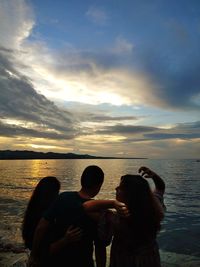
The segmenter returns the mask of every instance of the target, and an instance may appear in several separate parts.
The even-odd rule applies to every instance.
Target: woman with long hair
[[[24,216],[22,227],[22,237],[24,241],[25,246],[31,253],[33,243],[34,235],[35,231],[40,220],[44,214],[50,207],[56,199],[59,193],[60,187],[60,182],[56,177],[48,176],[41,179],[34,189],[30,199],[27,206]],[[37,259],[29,256],[28,265],[29,267],[34,266],[49,266],[50,255],[57,253],[62,247],[70,244],[79,240],[81,236],[81,230],[77,227],[69,226],[63,238],[58,240],[57,242],[53,242],[54,228],[54,224],[51,224],[49,228],[42,243],[42,249]]]
[[[35,230],[39,221],[41,218],[43,214],[50,206],[56,198],[58,196],[60,188],[60,183],[58,179],[55,177],[49,176],[41,179],[35,188],[28,203],[25,213],[22,226],[22,235],[25,245],[25,247],[29,249],[30,251],[32,248],[32,244]]]
[[[164,216],[164,211],[163,196],[165,189],[165,184],[161,178],[157,174],[146,167],[142,167],[138,170],[142,175],[129,175],[129,174],[122,176],[119,185],[116,189],[116,200],[118,203],[124,203],[128,209],[128,213],[125,213],[126,216],[121,216],[117,213],[110,210],[105,211],[99,222],[101,238],[108,244],[112,240],[110,258],[110,267],[161,267],[160,262],[159,249],[156,240],[157,235],[161,227],[161,221]],[[110,201],[96,200],[84,203],[85,209],[89,212],[95,211],[110,205],[110,207],[115,207],[116,203],[111,205]],[[152,178],[155,184],[155,190],[151,191],[149,184],[145,178]]]

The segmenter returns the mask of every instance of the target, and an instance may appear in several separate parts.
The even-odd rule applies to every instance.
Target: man
[[[86,213],[83,207],[83,203],[97,195],[104,181],[104,174],[101,168],[92,164],[91,166],[86,167],[81,176],[81,188],[79,192],[64,192],[60,194],[56,201],[48,211],[44,215],[37,227],[35,232],[31,256],[36,259],[40,252],[43,241],[48,234],[52,235],[50,239],[52,245],[50,246],[49,261],[48,265],[59,267],[63,266],[84,267],[94,267],[93,257],[93,243],[95,244],[96,262],[98,267],[104,267],[106,259],[106,247],[97,239],[97,229],[96,224]],[[53,223],[53,230],[49,230]],[[71,233],[71,239],[69,242],[69,238]],[[80,232],[79,227],[81,230],[81,238],[80,236]],[[68,239],[64,238],[68,235]]]

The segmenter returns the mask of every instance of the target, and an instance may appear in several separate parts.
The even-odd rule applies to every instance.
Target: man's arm
[[[96,212],[112,208],[116,209],[119,215],[123,216],[121,217],[125,217],[129,216],[129,212],[125,204],[116,200],[90,200],[83,203],[83,206],[86,212],[90,213],[91,212]]]
[[[150,169],[146,167],[143,166],[139,168],[139,173],[145,178],[151,178],[154,182],[155,186],[155,190],[163,195],[165,191],[165,184],[162,178],[156,173]]]

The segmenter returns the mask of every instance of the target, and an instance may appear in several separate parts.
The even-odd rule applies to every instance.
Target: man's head
[[[82,174],[81,179],[81,183],[82,189],[86,192],[92,197],[93,197],[98,194],[99,191],[103,183],[104,179],[104,174],[101,168],[95,165],[91,165],[91,166],[86,167]]]

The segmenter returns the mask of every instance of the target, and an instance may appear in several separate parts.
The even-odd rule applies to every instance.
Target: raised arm
[[[155,186],[155,190],[162,194],[164,194],[165,190],[165,184],[162,178],[156,173],[150,169],[144,166],[140,167],[138,172],[141,173],[139,174],[145,178],[151,178],[154,182]]]

